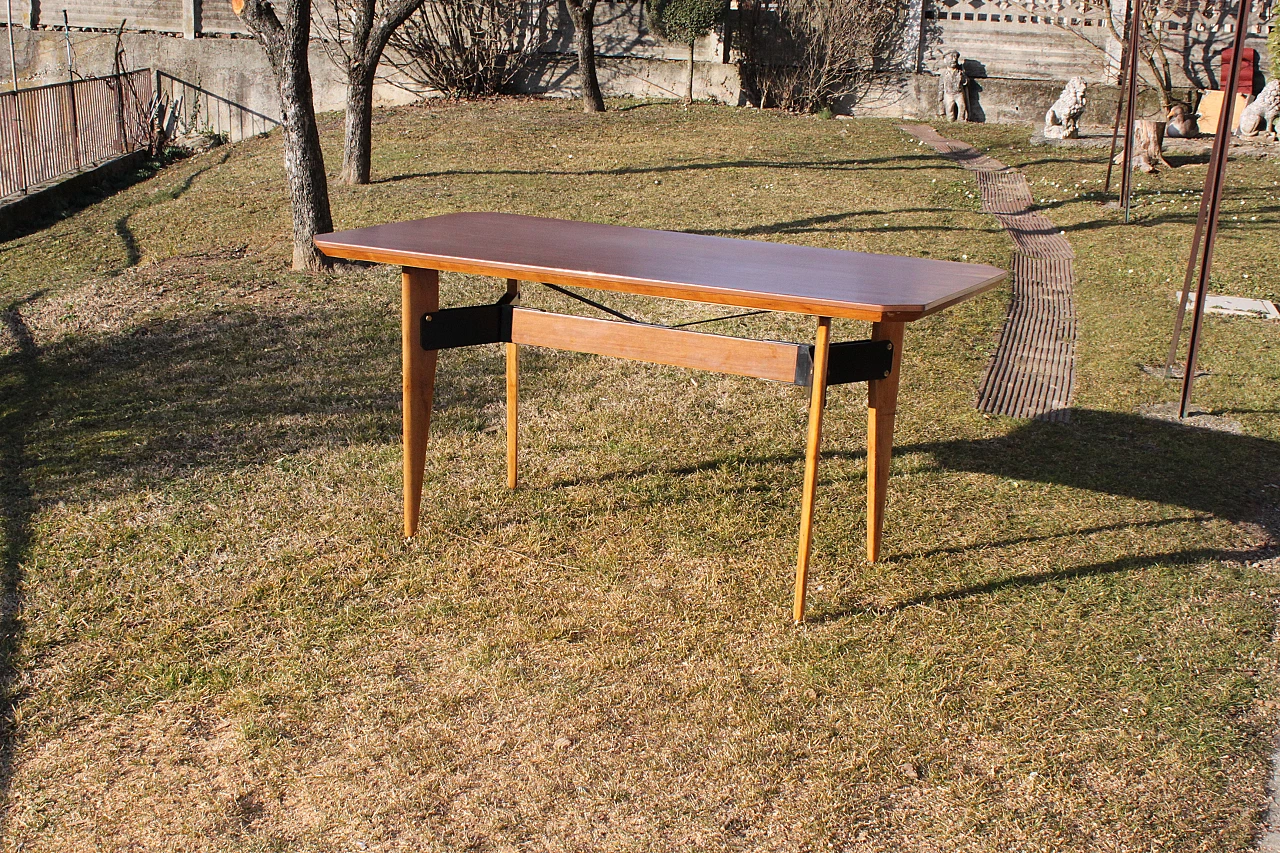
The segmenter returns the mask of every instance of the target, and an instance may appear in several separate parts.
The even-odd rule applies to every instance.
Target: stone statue
[[[1197,118],[1184,103],[1174,102],[1169,106],[1165,135],[1170,138],[1198,138],[1200,134]]]
[[[1274,79],[1267,83],[1254,101],[1244,108],[1240,116],[1238,128],[1241,137],[1254,139],[1265,136],[1274,136],[1276,132],[1277,120],[1280,115],[1280,81]]]
[[[1043,134],[1044,138],[1066,139],[1079,137],[1078,124],[1086,105],[1086,84],[1082,77],[1072,77],[1067,83],[1059,97],[1046,113]]]
[[[969,82],[958,52],[951,49],[945,55],[946,60],[940,72],[939,83],[939,95],[943,115],[950,121],[968,121],[967,87]]]

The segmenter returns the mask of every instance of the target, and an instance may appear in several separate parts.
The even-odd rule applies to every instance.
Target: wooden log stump
[[[1134,138],[1132,158],[1132,166],[1146,173],[1155,173],[1159,167],[1173,168],[1162,156],[1162,148],[1165,135],[1166,121],[1139,120],[1134,122]],[[1123,152],[1117,154],[1114,162],[1119,165],[1123,160]]]

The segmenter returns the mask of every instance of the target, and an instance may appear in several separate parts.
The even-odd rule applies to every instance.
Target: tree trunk
[[[292,205],[294,237],[293,254],[293,269],[315,271],[326,269],[331,265],[329,259],[319,252],[312,241],[315,235],[333,230],[325,169],[313,104],[311,82],[303,50],[300,70],[296,61],[287,63],[279,81],[283,118],[285,165]]]
[[[594,15],[596,0],[568,0],[568,6],[575,30],[575,42],[578,56],[583,108],[585,113],[596,113],[605,111],[605,106],[598,79],[595,58],[594,33]]]
[[[348,83],[345,116],[344,152],[341,180],[349,185],[364,185],[370,183],[371,165],[371,134],[373,89],[380,60],[391,36],[422,4],[424,0],[348,0],[348,9],[353,13],[348,47],[342,49],[346,60],[340,64]]]
[[[1147,173],[1154,172],[1160,166],[1169,167],[1168,163],[1162,156],[1162,146],[1165,132],[1166,122],[1158,121],[1140,120],[1135,123],[1134,150],[1134,165]]]
[[[370,183],[371,167],[372,92],[374,81],[374,70],[365,64],[353,61],[348,74],[348,85],[345,110],[345,131],[343,165],[340,179],[348,185],[364,185]]]
[[[1162,145],[1165,133],[1166,121],[1137,120],[1134,124],[1134,138],[1132,160],[1132,166],[1146,173],[1153,173],[1161,166],[1171,168],[1170,164],[1162,156]],[[1116,155],[1118,162],[1123,160],[1123,151]]]
[[[689,67],[688,84],[686,102],[688,105],[692,105],[694,98],[694,74],[695,70],[694,57],[695,42],[690,40],[689,47]]]
[[[332,231],[332,222],[323,157],[315,117],[308,59],[311,7],[310,0],[276,0],[285,13],[284,22],[280,20],[273,4],[260,0],[243,0],[237,12],[255,34],[266,53],[276,81],[281,103],[285,169],[291,203],[294,235],[293,266],[294,270],[317,271],[329,268],[331,262],[315,248],[313,239],[316,234]]]

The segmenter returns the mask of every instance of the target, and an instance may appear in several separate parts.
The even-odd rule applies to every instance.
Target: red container
[[[1237,92],[1252,95],[1256,93],[1254,86],[1256,77],[1255,70],[1257,59],[1256,49],[1251,48],[1243,48],[1243,60],[1238,83]],[[1232,59],[1234,58],[1234,48],[1227,48],[1222,54],[1221,76],[1219,82],[1219,87],[1224,87],[1229,76]]]

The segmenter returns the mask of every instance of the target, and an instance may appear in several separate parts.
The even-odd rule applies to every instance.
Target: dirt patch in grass
[[[1139,407],[1170,402],[1178,389],[1141,371],[1167,348],[1173,284],[1195,212],[1183,192],[1204,178],[1201,164],[1142,181],[1136,227],[1095,204],[1102,154],[1027,148],[1027,130],[970,126],[949,130],[1021,167],[1078,252],[1080,407],[1068,426],[983,417],[971,401],[1005,313],[997,293],[909,328],[885,562],[864,564],[865,391],[839,387],[829,403],[809,626],[788,625],[806,398],[790,386],[537,350],[523,362],[523,487],[505,490],[501,350],[455,350],[442,357],[420,538],[399,539],[398,284],[393,269],[306,278],[291,274],[278,141],[265,138],[192,158],[38,233],[0,246],[0,495],[7,604],[2,616],[4,849],[361,850],[1243,850],[1258,824],[1276,719],[1275,542],[1280,529],[1276,325],[1210,317],[1197,406],[1241,425],[1234,435],[1145,417]],[[387,110],[376,117],[374,185],[333,190],[339,228],[467,209],[498,210],[1007,265],[1011,246],[964,173],[885,122],[802,119],[760,111],[649,105],[587,118],[568,103],[503,101]],[[1233,222],[1219,251],[1222,292],[1274,297],[1278,236],[1273,164],[1231,163]],[[716,323],[722,333],[808,341],[812,319],[773,314]],[[619,297],[622,310],[669,322],[714,316],[719,308]],[[501,282],[445,275],[445,305],[494,298]],[[575,311],[562,296],[531,290],[531,304]],[[326,154],[336,164],[340,120],[326,118]],[[836,324],[838,339],[866,334],[853,322]]]

